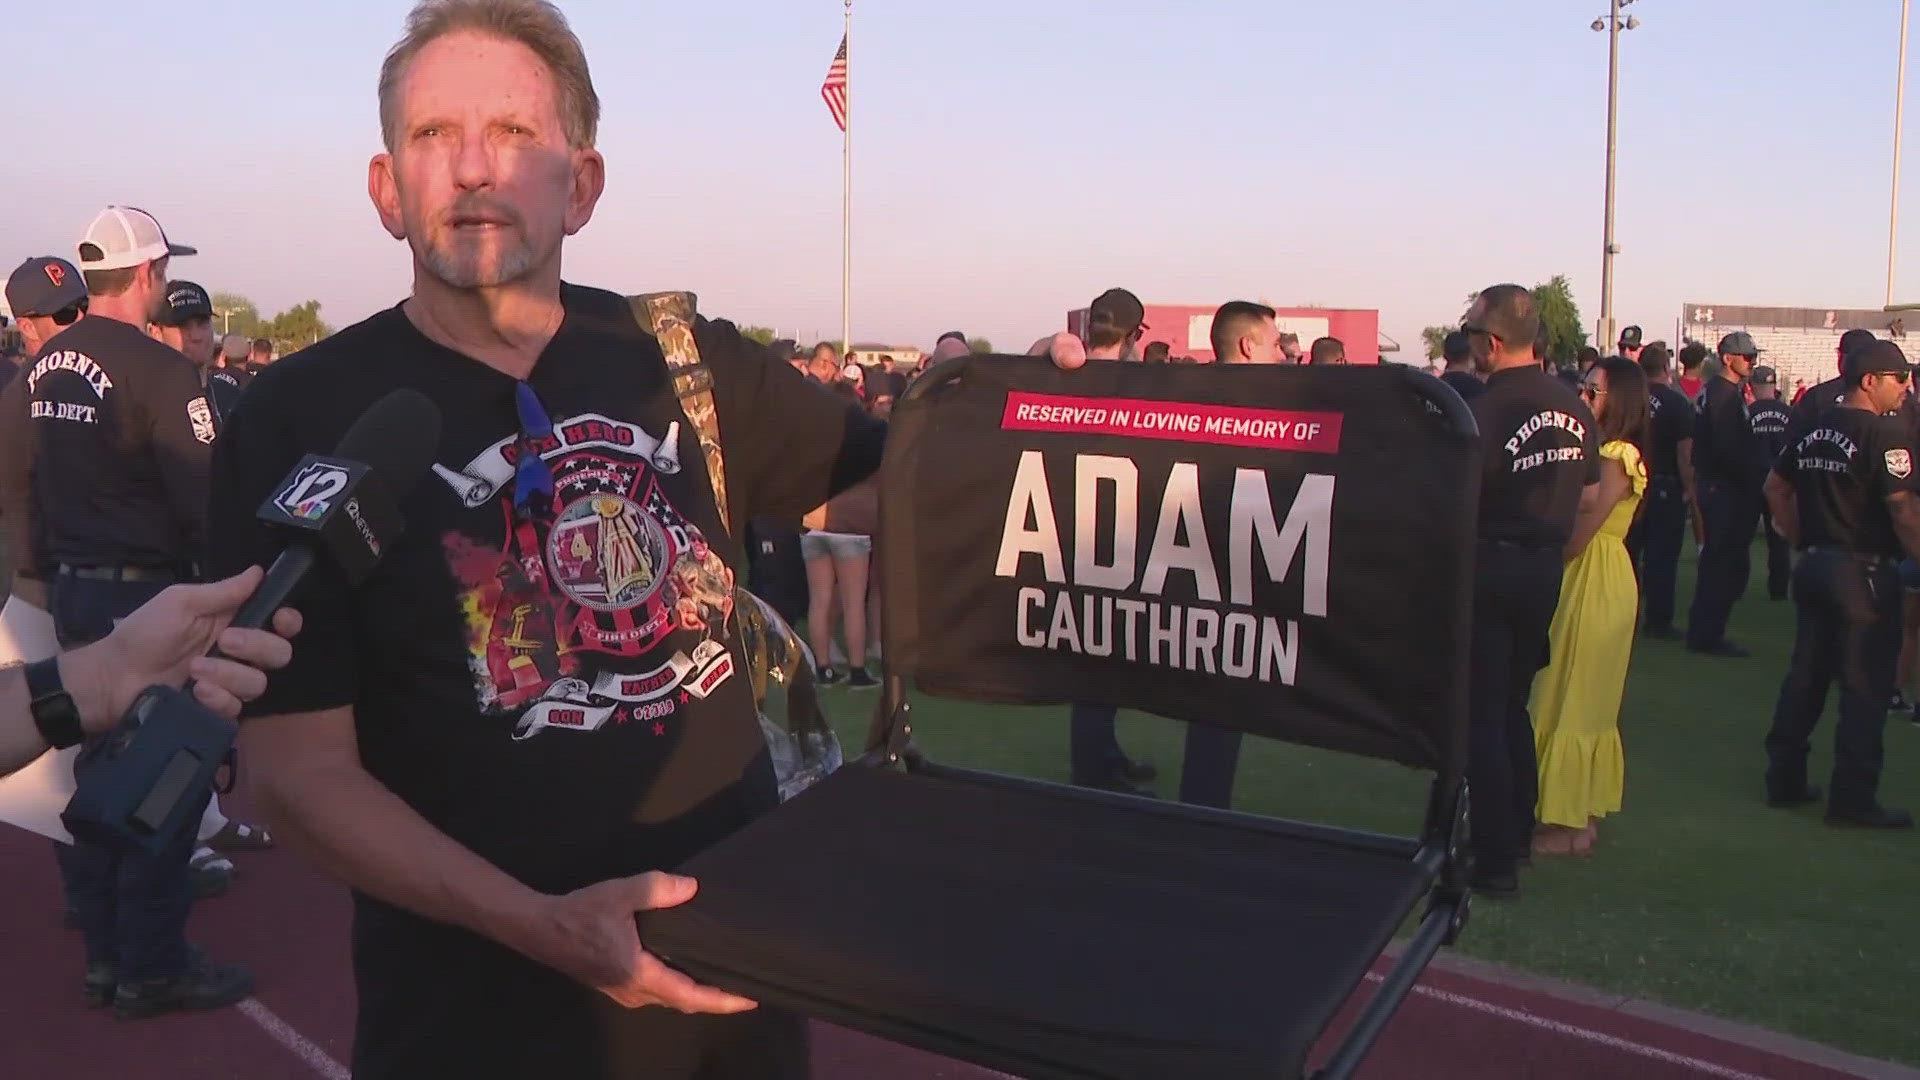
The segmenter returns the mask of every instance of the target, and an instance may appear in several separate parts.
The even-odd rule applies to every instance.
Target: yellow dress
[[[1534,682],[1530,703],[1539,767],[1538,819],[1541,823],[1583,828],[1589,820],[1620,810],[1624,779],[1624,754],[1617,723],[1631,654],[1639,588],[1624,541],[1647,484],[1647,472],[1636,447],[1622,440],[1602,445],[1601,457],[1620,462],[1631,481],[1628,495],[1615,506],[1585,550],[1565,567],[1560,597],[1550,631],[1551,661]]]

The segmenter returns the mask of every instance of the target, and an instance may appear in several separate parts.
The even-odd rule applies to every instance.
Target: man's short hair
[[[263,338],[255,338],[251,343],[251,352],[254,354],[265,354],[270,355],[273,350],[273,344],[269,339]]]
[[[1210,332],[1210,342],[1217,363],[1233,361],[1237,343],[1263,321],[1275,318],[1276,313],[1273,308],[1252,302],[1235,300],[1225,303],[1215,313]]]
[[[1696,369],[1706,360],[1708,353],[1707,347],[1701,342],[1689,341],[1683,346],[1678,355],[1678,360],[1682,371],[1691,371]]]
[[[1464,331],[1455,330],[1446,334],[1442,343],[1442,357],[1448,365],[1463,363],[1470,359],[1470,349],[1468,336]]]
[[[1482,305],[1481,324],[1472,329],[1484,331],[1500,339],[1509,353],[1528,346],[1536,346],[1540,327],[1531,292],[1518,284],[1504,283],[1482,290],[1478,298]]]
[[[1147,344],[1143,352],[1143,361],[1150,363],[1170,363],[1170,347],[1166,342],[1155,341]]]
[[[1329,364],[1341,362],[1345,359],[1344,344],[1339,339],[1329,336],[1316,339],[1310,347],[1309,364]]]
[[[378,86],[381,128],[387,150],[392,153],[400,141],[398,92],[407,67],[422,49],[439,38],[459,32],[470,32],[523,45],[544,63],[553,77],[558,108],[569,145],[574,149],[588,149],[595,145],[600,108],[583,48],[557,6],[544,0],[420,0],[407,18],[405,36],[391,48],[382,65]]]
[[[1663,342],[1654,342],[1644,347],[1637,361],[1648,378],[1664,377],[1668,372],[1670,356]]]
[[[125,294],[132,286],[141,268],[140,266],[112,269],[102,269],[86,270],[82,273],[89,295],[97,297],[113,297]]]

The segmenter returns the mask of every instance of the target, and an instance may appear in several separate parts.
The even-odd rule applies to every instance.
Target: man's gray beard
[[[464,289],[495,287],[513,282],[526,275],[536,262],[529,244],[522,242],[503,252],[494,266],[482,269],[482,253],[476,252],[466,255],[456,255],[429,242],[422,253],[422,261],[432,276],[449,287]]]

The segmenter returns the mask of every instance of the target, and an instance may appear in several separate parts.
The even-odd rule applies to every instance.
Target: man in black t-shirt
[[[1760,482],[1754,466],[1759,455],[1741,387],[1760,351],[1745,331],[1727,334],[1718,345],[1722,369],[1703,389],[1703,404],[1696,421],[1692,454],[1704,534],[1686,638],[1688,651],[1714,656],[1740,658],[1750,656],[1749,650],[1725,639],[1731,609],[1746,588],[1750,571],[1750,552],[1760,512]]]
[[[358,1005],[353,1071],[360,1080],[453,1076],[774,1080],[807,1075],[806,1025],[796,1017],[696,983],[643,950],[634,913],[686,902],[697,884],[664,872],[743,827],[778,799],[728,588],[745,563],[716,503],[703,454],[658,346],[619,295],[561,283],[562,240],[587,224],[604,185],[604,161],[594,147],[597,107],[583,51],[557,9],[526,4],[517,23],[497,24],[483,5],[422,4],[383,66],[381,112],[387,151],[374,158],[369,189],[383,226],[413,251],[413,292],[401,303],[257,374],[214,450],[213,565],[244,566],[275,550],[254,511],[306,452],[328,452],[367,407],[395,388],[413,388],[437,403],[444,422],[433,469],[400,505],[407,526],[362,587],[323,564],[295,598],[306,619],[298,650],[241,727],[254,786],[289,834],[355,890],[353,949]],[[885,426],[770,356],[727,323],[700,319],[692,329],[711,381],[726,466],[727,520],[742,528],[758,514],[792,520],[874,471]],[[1056,337],[1055,363],[1077,367],[1085,352]]]
[[[1468,403],[1485,391],[1485,382],[1475,371],[1467,336],[1463,331],[1456,330],[1448,333],[1443,340],[1442,347],[1445,369],[1440,378]]]
[[[1883,760],[1882,737],[1900,638],[1900,591],[1896,564],[1902,554],[1920,555],[1920,478],[1915,475],[1914,451],[1901,420],[1885,414],[1897,408],[1912,371],[1895,344],[1879,340],[1849,353],[1845,373],[1850,389],[1783,452],[1765,486],[1775,521],[1803,553],[1795,572],[1796,636],[1791,666],[1783,682],[1767,741],[1766,789],[1769,806],[1790,807],[1817,801],[1822,792],[1807,782],[1808,739],[1824,708],[1829,683],[1840,681],[1839,717],[1835,732],[1835,756],[1826,819],[1829,824],[1878,828],[1911,828],[1911,814],[1879,805],[1876,793]]]
[[[1539,325],[1529,290],[1508,283],[1479,293],[1463,320],[1477,368],[1487,374],[1486,389],[1469,403],[1485,443],[1475,587],[1470,685],[1469,773],[1476,889],[1495,898],[1518,895],[1517,860],[1530,851],[1538,789],[1537,760],[1528,703],[1534,678],[1549,659],[1549,630],[1559,597],[1566,546],[1582,501],[1597,498],[1600,465],[1596,425],[1588,407],[1558,379],[1542,371],[1533,348]]]
[[[1786,435],[1790,419],[1790,409],[1780,399],[1777,375],[1773,368],[1763,365],[1754,367],[1748,383],[1754,398],[1747,408],[1757,453],[1756,470],[1763,480],[1786,445]],[[1762,528],[1768,547],[1768,566],[1767,585],[1770,599],[1777,601],[1787,599],[1791,559],[1789,546],[1777,530],[1764,501],[1762,505]]]
[[[1696,409],[1673,384],[1667,351],[1656,343],[1640,350],[1639,362],[1647,377],[1652,418],[1644,458],[1650,477],[1641,515],[1630,530],[1626,545],[1636,564],[1642,602],[1642,633],[1651,638],[1674,639],[1680,636],[1673,624],[1678,559],[1695,498],[1691,456]]]
[[[1809,430],[1818,417],[1839,403],[1849,392],[1848,381],[1845,376],[1846,357],[1852,352],[1877,340],[1870,330],[1855,328],[1843,333],[1837,346],[1836,369],[1839,373],[1835,378],[1816,384],[1790,406],[1788,438]]]

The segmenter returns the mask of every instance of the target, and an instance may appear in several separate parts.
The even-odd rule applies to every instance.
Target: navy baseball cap
[[[1643,332],[1640,326],[1631,325],[1624,328],[1620,335],[1618,344],[1621,349],[1628,349],[1642,347]]]
[[[1849,353],[1845,362],[1847,376],[1852,379],[1870,373],[1897,373],[1911,371],[1911,366],[1900,348],[1891,340],[1876,340]]]
[[[1843,355],[1848,354],[1861,347],[1870,344],[1877,339],[1871,330],[1860,328],[1854,328],[1844,332],[1840,339],[1839,348]]]
[[[5,287],[6,300],[16,319],[25,316],[49,316],[75,306],[86,299],[88,294],[82,275],[70,262],[57,257],[37,257],[28,259],[12,272]]]
[[[165,299],[165,305],[157,322],[161,326],[180,327],[197,318],[211,318],[213,314],[210,296],[203,287],[189,281],[176,280],[169,282]]]

